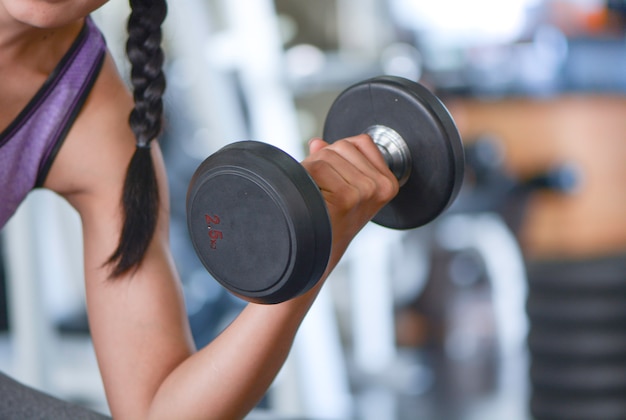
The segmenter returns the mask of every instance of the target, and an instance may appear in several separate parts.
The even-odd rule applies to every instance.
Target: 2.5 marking
[[[215,228],[215,225],[220,225],[220,220],[219,216],[215,215],[211,216],[205,213],[205,221],[207,226],[208,232],[208,236],[210,239],[210,249],[217,249],[217,241],[223,238],[223,232]]]

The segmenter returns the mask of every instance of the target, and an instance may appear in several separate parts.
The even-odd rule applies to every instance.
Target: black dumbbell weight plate
[[[308,290],[318,281],[326,267],[331,247],[331,227],[323,198],[317,186],[300,164],[286,153],[268,144],[250,141],[230,144],[205,160],[197,169],[191,181],[187,196],[187,222],[193,245],[201,261],[214,278],[233,293],[249,301],[261,303],[277,303],[294,297]]]
[[[420,84],[401,78],[386,76],[364,81],[350,87],[341,93],[331,106],[326,119],[323,138],[331,143],[340,139],[364,133],[374,126],[389,127],[399,134],[409,147],[412,161],[410,176],[406,184],[402,186],[398,195],[374,217],[373,222],[394,229],[407,229],[421,226],[433,220],[454,201],[462,184],[464,165],[464,155],[460,137],[452,118],[438,98]]]

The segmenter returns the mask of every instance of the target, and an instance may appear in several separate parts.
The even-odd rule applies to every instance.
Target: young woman
[[[279,305],[249,305],[221,335],[200,351],[193,347],[179,284],[170,253],[168,241],[168,194],[162,158],[156,140],[160,129],[164,78],[161,70],[160,27],[167,11],[163,0],[131,0],[132,13],[129,22],[128,56],[132,64],[133,96],[127,91],[89,14],[106,0],[0,0],[0,228],[31,188],[45,187],[64,197],[80,214],[83,228],[86,290],[91,333],[111,412],[116,419],[173,418],[242,418],[261,400],[287,356],[295,334],[323,282],[304,295]],[[317,138],[310,142],[310,155],[302,162],[323,192],[331,217],[333,232],[332,255],[324,279],[337,263],[354,236],[375,213],[397,193],[398,185],[369,136],[356,136],[329,145]],[[4,381],[0,402],[11,398],[12,381]],[[9,410],[19,410],[19,404],[9,403]]]

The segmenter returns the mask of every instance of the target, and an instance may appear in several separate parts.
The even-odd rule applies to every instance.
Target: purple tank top
[[[84,26],[78,36],[44,84],[17,117],[0,135],[0,229],[4,225],[27,195],[33,188],[41,187],[56,155],[87,97],[98,75],[105,57],[106,46],[104,38],[89,16]]]

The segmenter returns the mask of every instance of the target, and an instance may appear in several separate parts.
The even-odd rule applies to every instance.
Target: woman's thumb
[[[309,142],[309,150],[310,154],[316,153],[317,152],[327,146],[328,146],[328,143],[321,139],[316,137],[317,138],[312,138]]]

